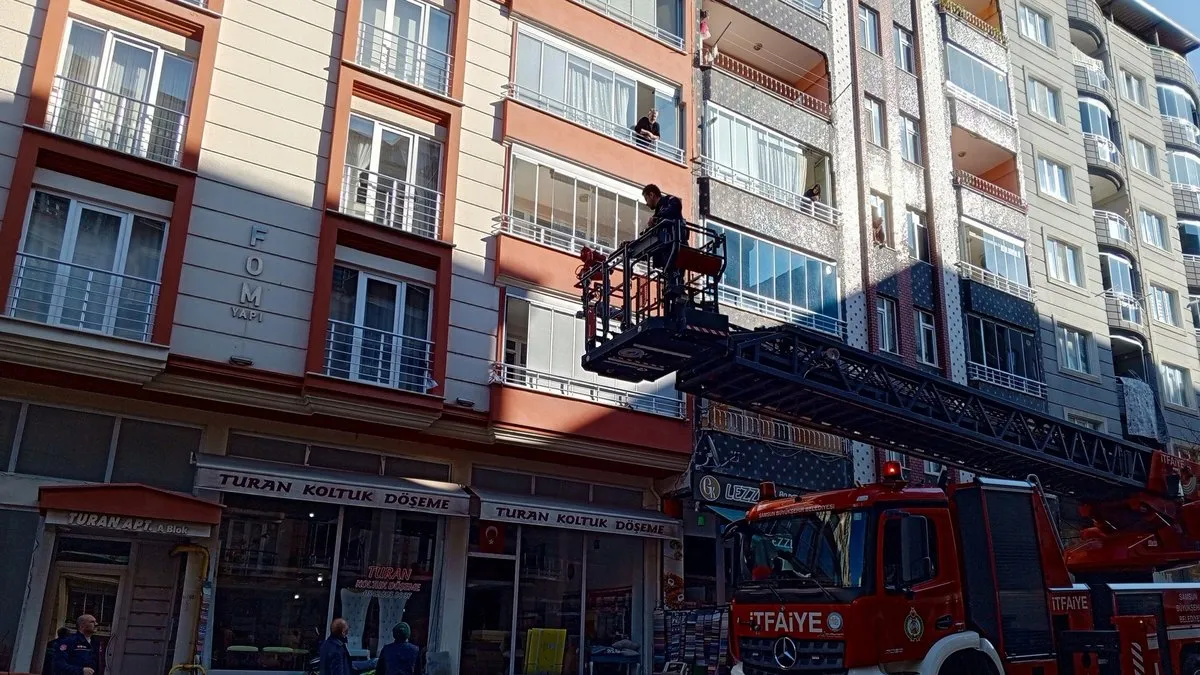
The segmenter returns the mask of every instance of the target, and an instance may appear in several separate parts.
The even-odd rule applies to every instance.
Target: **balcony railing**
[[[144,342],[150,341],[159,291],[159,282],[28,254],[18,254],[9,296],[8,314],[14,318],[78,329]]]
[[[732,168],[706,157],[701,157],[700,164],[702,175],[721,181],[819,220],[835,225],[840,224],[840,213],[837,209],[789,190],[772,185],[758,178]]]
[[[830,119],[831,111],[830,104],[804,92],[787,83],[723,53],[719,53],[712,62],[713,66],[768,92],[793,105],[798,106],[826,119]]]
[[[1160,115],[1164,124],[1168,124],[1182,130],[1183,133],[1194,142],[1200,143],[1200,128],[1190,120],[1168,115]]]
[[[962,261],[957,263],[961,279],[969,279],[993,288],[1030,302],[1034,301],[1036,296],[1035,291],[1030,287],[1006,278],[998,274]]]
[[[1090,141],[1095,144],[1096,152],[1099,159],[1105,162],[1118,165],[1121,165],[1121,154],[1115,143],[1108,138],[1098,134],[1084,133],[1083,135],[1085,143]]]
[[[369,22],[360,22],[357,63],[381,74],[441,95],[448,95],[451,78],[452,58],[449,54],[409,39]]]
[[[182,143],[187,124],[187,114],[59,76],[55,78],[50,95],[45,127],[49,131],[127,154],[175,166],[180,164]]]
[[[1017,118],[1013,113],[1006,111],[970,92],[955,83],[947,81],[945,85],[948,93],[954,98],[963,102],[988,115],[1009,125],[1016,126]]]
[[[680,419],[685,417],[685,399],[630,391],[610,386],[575,379],[571,377],[540,372],[525,367],[498,362],[492,365],[489,379],[491,383],[510,385],[587,401]]]
[[[719,288],[719,302],[738,309],[765,316],[784,322],[804,326],[844,339],[846,322],[840,319],[815,312],[805,308],[785,303],[723,284]]]
[[[1007,38],[1001,30],[993,26],[964,7],[950,0],[939,0],[938,7],[944,12],[958,19],[987,38],[1007,48]]]
[[[1189,183],[1172,182],[1171,185],[1175,189],[1191,192],[1200,192],[1200,185],[1188,184]]]
[[[791,447],[808,449],[840,456],[845,456],[844,442],[839,437],[783,421],[710,402],[703,411],[699,423],[700,428]]]
[[[593,237],[580,236],[572,232],[567,232],[553,227],[530,221],[524,218],[510,214],[502,214],[498,219],[496,230],[523,239],[577,255],[584,248],[591,248],[606,254],[614,250],[614,245],[598,243]]]
[[[178,0],[181,2],[197,6],[204,8],[208,8],[208,0]]]
[[[626,2],[624,7],[617,7],[613,5],[612,0],[575,0],[602,14],[637,31],[647,35],[673,48],[682,50],[684,45],[682,37],[671,31],[658,27],[655,23],[633,15],[626,9],[630,4]]]
[[[1027,202],[1015,193],[1000,187],[982,178],[963,170],[954,170],[953,175],[954,184],[965,187],[991,198],[1023,211],[1027,211]]]
[[[627,144],[650,151],[671,161],[683,163],[684,153],[682,149],[661,140],[654,141],[646,140],[634,133],[633,127],[604,118],[568,104],[545,96],[538,92],[511,83],[505,86],[507,96],[543,111]]]
[[[396,229],[432,239],[438,239],[440,232],[442,194],[434,190],[405,182],[399,179],[356,167],[347,164],[344,173],[339,209],[342,213],[374,222],[379,225]]]
[[[425,393],[437,385],[432,378],[433,345],[430,341],[342,321],[330,320],[325,343],[325,375],[347,380],[420,393]]]
[[[986,382],[993,385],[1005,388],[1039,398],[1044,398],[1046,394],[1046,385],[1039,381],[1012,374],[997,368],[973,362],[967,362],[967,374],[969,380]]]
[[[830,18],[826,0],[784,0],[785,3],[798,9],[803,12],[824,23],[829,24]]]
[[[1092,86],[1101,89],[1109,91],[1112,89],[1111,82],[1105,71],[1104,65],[1101,60],[1088,56],[1077,48],[1073,50],[1073,63],[1084,71],[1085,80]]]
[[[1134,244],[1134,234],[1126,219],[1116,213],[1100,210],[1094,210],[1094,219],[1096,223],[1106,227],[1109,238],[1121,241],[1130,244]]]
[[[1138,325],[1144,325],[1143,309],[1141,300],[1124,292],[1112,290],[1105,290],[1103,296],[1107,299],[1112,301],[1118,306],[1121,319],[1128,322]]]

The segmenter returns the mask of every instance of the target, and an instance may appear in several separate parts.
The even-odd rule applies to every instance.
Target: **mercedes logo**
[[[779,667],[784,670],[788,670],[795,666],[798,659],[798,651],[796,643],[789,637],[785,636],[778,639],[775,643],[773,650],[774,659]]]

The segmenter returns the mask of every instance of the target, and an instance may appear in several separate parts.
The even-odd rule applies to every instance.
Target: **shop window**
[[[248,671],[303,671],[326,634],[338,519],[338,508],[304,502],[226,495],[213,615],[212,669]]]
[[[39,525],[39,513],[0,509],[0,541],[4,541],[4,557],[8,564],[0,565],[0,606],[7,609],[0,613],[0,671],[9,671],[16,639],[18,624],[21,618],[19,609],[25,598],[31,561]]]
[[[229,438],[227,454],[231,456],[277,462],[304,465],[306,460],[307,449],[304,444],[277,439],[233,433]]]
[[[384,475],[392,477],[412,478],[429,480],[450,481],[450,467],[446,464],[394,457],[385,458]]]
[[[516,592],[515,577],[515,563],[514,559],[490,558],[471,556],[467,562],[467,581],[464,599],[462,646],[459,672],[474,675],[509,675],[512,643],[512,619]]]
[[[581,643],[582,596],[584,575],[584,532],[533,527],[524,527],[522,533],[517,619],[517,673],[559,672],[574,673],[579,671],[580,657],[584,647]],[[564,646],[561,651],[539,648],[550,641]]]
[[[113,483],[140,483],[171,490],[190,493],[193,489],[195,469],[191,462],[191,455],[200,449],[201,429],[151,422],[127,418],[121,420],[111,478]]]
[[[621,508],[643,509],[643,495],[641,491],[602,485],[592,485],[592,503],[599,505]]]
[[[350,627],[348,643],[352,656],[358,658],[377,657],[381,647],[392,641],[391,631],[396,622],[405,621],[411,626],[413,643],[423,647],[429,644],[430,621],[434,586],[438,525],[435,517],[388,510],[349,507],[345,512],[333,616],[345,617]]]
[[[590,486],[588,483],[538,476],[534,484],[534,493],[540,496],[571,500],[586,500],[589,493]]]
[[[600,647],[640,650],[650,646],[642,644],[642,619],[643,615],[641,585],[645,576],[643,568],[644,558],[643,540],[637,538],[610,534],[588,536],[586,588],[586,654],[592,654]],[[629,657],[637,664],[639,657]]]
[[[130,563],[132,546],[131,542],[106,539],[61,536],[57,540],[57,548],[55,560],[60,563],[68,562],[119,565],[126,565]],[[73,619],[78,615],[69,616]]]
[[[526,474],[521,474],[482,468],[475,468],[472,473],[472,486],[514,494],[532,494],[533,488],[533,476]]]
[[[716,552],[717,540],[710,538],[685,536],[684,541],[684,601],[701,605],[713,605],[717,603],[717,575]]]
[[[378,476],[381,471],[381,456],[377,454],[371,454],[318,446],[310,446],[307,464],[313,467],[368,474]]]
[[[0,400],[0,471],[7,471],[10,461],[16,434],[20,419],[21,403]]]
[[[106,477],[115,417],[72,410],[29,405],[16,465],[16,473],[22,473],[102,483]]]

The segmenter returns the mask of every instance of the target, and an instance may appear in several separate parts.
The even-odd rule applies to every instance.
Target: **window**
[[[1182,251],[1184,255],[1200,255],[1200,221],[1180,219],[1178,222],[1180,230],[1181,244]]]
[[[918,121],[906,115],[901,115],[901,154],[904,159],[918,165],[922,163],[922,151],[920,131],[920,127]]]
[[[444,10],[419,0],[370,0],[364,3],[360,33],[357,62],[367,67],[395,78],[444,95],[448,93],[450,78],[450,44],[452,16]]]
[[[1106,432],[1106,425],[1104,420],[1095,418],[1071,411],[1065,411],[1064,418],[1069,422],[1097,431],[1102,432]]]
[[[163,250],[166,239],[166,221],[35,189],[15,268],[9,311],[16,318],[91,331],[141,341],[150,340],[158,295]]]
[[[351,113],[346,151],[345,178],[341,198],[341,211],[387,226],[433,238],[438,236],[441,213],[441,189],[442,144],[429,137]]]
[[[1088,374],[1093,373],[1089,349],[1090,339],[1090,334],[1061,324],[1057,328],[1057,343],[1060,367],[1077,372]]]
[[[1158,178],[1159,172],[1156,149],[1149,144],[1135,137],[1130,137],[1129,142],[1129,152],[1133,168]]]
[[[720,180],[733,183],[761,196],[790,205],[798,204],[805,187],[801,184],[803,170],[806,165],[802,150],[797,142],[713,104],[707,104],[705,109],[704,130],[705,155],[714,166],[710,168]]]
[[[1039,190],[1044,194],[1066,202],[1070,202],[1070,174],[1068,169],[1062,165],[1044,157],[1038,157],[1037,162],[1037,173]]]
[[[429,341],[431,310],[431,290],[426,287],[395,280],[349,267],[335,264],[326,355],[326,375],[423,393],[434,386],[432,379],[432,345]]]
[[[619,244],[636,238],[649,216],[649,211],[639,197],[640,188],[605,180],[577,177],[562,166],[513,154],[510,171],[510,190],[511,200],[509,228],[513,234],[574,253],[584,246],[593,246],[607,251]]]
[[[1040,367],[1035,336],[997,322],[974,315],[968,315],[969,360],[972,363],[1030,380],[1040,381]]]
[[[1196,124],[1196,104],[1190,93],[1182,87],[1171,84],[1157,83],[1157,91],[1160,114],[1166,116],[1182,120],[1190,124]]]
[[[898,25],[895,25],[895,58],[897,67],[906,72],[914,75],[916,71],[914,42],[913,33]]]
[[[1166,249],[1168,240],[1166,220],[1164,216],[1141,208],[1138,213],[1142,241],[1160,249]]]
[[[1046,251],[1047,262],[1050,278],[1081,287],[1083,286],[1083,275],[1082,256],[1080,248],[1055,239],[1048,239]]]
[[[937,345],[935,321],[932,313],[921,309],[915,309],[914,314],[916,336],[916,356],[918,362],[933,366],[937,366]]]
[[[682,16],[682,0],[632,0],[588,0],[584,0],[585,3],[596,7],[608,16],[612,17],[675,47],[683,47],[681,22]]]
[[[924,262],[931,262],[929,243],[929,235],[927,223],[924,214],[908,208],[905,214],[907,236],[910,249],[910,255]]]
[[[1159,373],[1161,380],[1162,397],[1169,404],[1182,407],[1190,407],[1192,399],[1192,387],[1189,372],[1182,368],[1164,363],[1159,365]]]
[[[1106,104],[1096,99],[1085,97],[1080,97],[1079,102],[1082,129],[1084,133],[1099,136],[1111,140],[1112,134],[1111,112]]]
[[[1192,323],[1193,330],[1200,331],[1200,295],[1188,295],[1188,303],[1187,303]]]
[[[892,229],[890,218],[889,207],[887,198],[877,192],[871,192],[868,197],[868,210],[871,221],[873,239],[875,244],[889,247],[893,246]]]
[[[47,117],[47,126],[55,132],[126,153],[170,164],[179,164],[194,71],[192,61],[136,38],[70,19],[67,42],[57,75]]]
[[[840,304],[836,264],[815,258],[708,221],[707,226],[726,236],[727,267],[722,279],[722,301],[749,310],[774,316],[782,320],[797,323],[837,335],[841,335]]]
[[[1147,107],[1145,87],[1144,79],[1122,68],[1120,72],[1121,87],[1122,95],[1128,100],[1143,108]]]
[[[632,131],[638,119],[651,109],[658,110],[661,140],[654,144],[653,151],[670,159],[682,162],[682,152],[679,148],[679,98],[677,89],[544,34],[523,24],[518,31],[515,96],[529,104],[622,141],[639,144]]]
[[[946,48],[948,75],[951,83],[979,101],[1007,115],[1011,113],[1007,75],[973,55],[948,42]]]
[[[882,147],[886,147],[886,117],[883,103],[877,99],[867,96],[865,99],[865,107],[866,119],[868,127],[868,140],[875,145]]]
[[[942,473],[943,465],[939,463],[927,460],[923,460],[923,469],[925,474],[931,476],[938,476]]]
[[[1174,150],[1167,150],[1167,159],[1171,183],[1193,187],[1200,188],[1200,158],[1189,152]]]
[[[1139,286],[1134,276],[1132,262],[1123,256],[1105,252],[1100,255],[1108,263],[1102,267],[1102,275],[1106,291],[1117,300],[1122,319],[1138,324],[1142,324],[1141,306]]]
[[[877,55],[881,55],[880,36],[880,21],[878,12],[860,3],[858,12],[859,18],[859,39],[862,47]]]
[[[1024,242],[981,225],[968,222],[966,226],[966,262],[1026,288],[1029,284]]]
[[[1052,46],[1052,29],[1049,17],[1022,4],[1019,8],[1019,31],[1022,36],[1048,48]]]
[[[878,297],[876,301],[876,306],[878,329],[878,349],[883,352],[898,354],[899,350],[897,328],[897,315],[896,302],[890,298]]]
[[[1178,300],[1176,292],[1151,284],[1151,307],[1154,320],[1165,324],[1177,326],[1181,326],[1178,310]]]
[[[1046,84],[1036,78],[1028,78],[1028,102],[1031,112],[1057,123],[1063,123],[1061,103],[1061,94],[1059,90]]]

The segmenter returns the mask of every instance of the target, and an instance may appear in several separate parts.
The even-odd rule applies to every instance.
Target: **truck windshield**
[[[748,581],[776,581],[784,584],[791,580],[813,579],[822,586],[845,589],[862,588],[868,513],[864,510],[813,512],[750,522],[742,532],[742,579]]]

